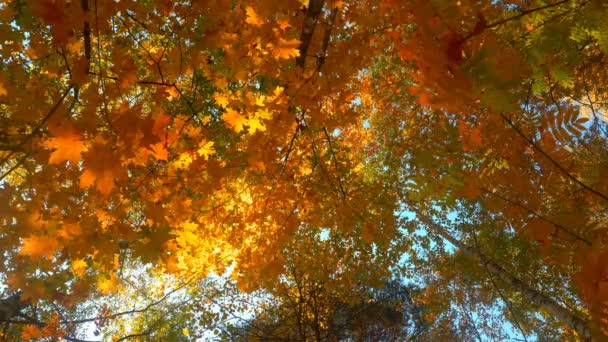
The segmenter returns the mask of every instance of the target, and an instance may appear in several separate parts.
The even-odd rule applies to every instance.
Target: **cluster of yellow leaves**
[[[213,96],[217,104],[225,109],[225,113],[221,117],[229,128],[230,128],[236,133],[240,133],[246,127],[248,127],[248,134],[267,131],[263,121],[271,120],[273,116],[273,105],[280,105],[285,101],[283,95],[283,87],[276,87],[271,96],[259,95],[256,97],[254,93],[226,94],[217,93]],[[249,102],[247,107],[250,111],[245,114],[240,113],[228,106],[230,103],[243,97],[250,101],[239,101],[241,104]]]

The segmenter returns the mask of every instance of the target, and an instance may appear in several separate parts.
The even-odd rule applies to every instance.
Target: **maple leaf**
[[[215,93],[214,95],[214,99],[217,104],[223,108],[227,108],[228,104],[229,104],[229,100],[226,94],[220,93]]]
[[[108,295],[117,291],[118,289],[116,276],[113,274],[109,277],[102,275],[98,278],[97,283],[97,290],[103,295]]]
[[[42,330],[35,325],[31,324],[28,324],[24,326],[24,327],[21,331],[21,338],[24,340],[38,339],[42,337]]]
[[[258,131],[262,132],[266,131],[266,129],[265,125],[261,122],[259,118],[255,117],[246,121],[249,127],[249,134],[252,135]]]
[[[80,276],[84,275],[87,269],[88,265],[84,259],[76,259],[71,262],[71,266],[72,270],[76,275]]]
[[[98,140],[84,155],[84,170],[80,177],[80,187],[85,188],[89,187],[95,183],[97,190],[105,196],[110,194],[115,184],[115,179],[117,175],[123,172],[119,158],[102,140]]]
[[[262,107],[266,106],[265,105],[265,103],[266,97],[263,95],[257,97],[255,102],[257,106]]]
[[[208,141],[208,142],[203,140],[199,145],[200,147],[197,151],[197,152],[199,156],[203,156],[206,161],[211,155],[212,155],[216,153],[215,149],[213,148],[214,142],[212,141]]]
[[[70,161],[70,163],[75,164],[81,159],[81,153],[86,151],[86,144],[82,141],[82,137],[79,133],[69,121],[62,121],[50,126],[49,130],[53,137],[49,139],[44,143],[46,147],[54,149],[50,156],[49,161],[50,164],[58,164],[65,161]]]
[[[256,117],[260,119],[268,120],[272,118],[272,113],[267,110],[269,109],[265,108],[264,108],[257,111],[256,110],[255,117]]]
[[[57,236],[62,238],[66,240],[72,240],[76,238],[82,234],[82,230],[80,226],[77,222],[73,223],[64,223],[63,228],[56,233]]]
[[[126,49],[120,47],[113,50],[113,65],[111,70],[118,75],[118,83],[119,87],[123,90],[128,89],[130,85],[137,81],[137,67],[131,57],[128,53]]]
[[[160,142],[149,146],[152,152],[152,154],[156,159],[161,160],[167,161],[168,159],[168,152],[165,146],[165,143]]]
[[[246,118],[237,112],[230,108],[228,108],[225,113],[221,116],[222,120],[226,123],[226,125],[237,133],[241,132],[243,129],[245,124],[247,124],[247,118]]]
[[[270,46],[271,49],[276,59],[288,59],[300,56],[300,52],[299,47],[301,42],[297,39],[286,40],[282,38],[279,38],[279,42],[278,46]]]
[[[259,17],[255,11],[251,6],[247,6],[246,9],[246,13],[247,17],[245,21],[249,24],[255,26],[260,26],[264,24],[264,20],[260,17]]]
[[[290,23],[288,18],[279,18],[281,19],[277,19],[277,21],[276,21],[282,31],[284,31],[288,28],[293,26]]]
[[[518,2],[517,9],[495,1],[381,1],[371,8],[367,2],[306,0],[234,4],[227,0],[183,8],[170,0],[142,1],[135,6],[112,0],[99,8],[90,1],[32,0],[1,2],[0,21],[5,24],[2,46],[9,67],[0,71],[0,153],[6,173],[0,176],[0,221],[16,229],[3,229],[6,282],[29,298],[48,299],[61,291],[67,303],[85,299],[89,282],[84,275],[118,267],[113,256],[120,239],[129,240],[130,256],[176,272],[191,264],[219,271],[204,253],[229,248],[249,284],[269,284],[272,291],[282,265],[270,252],[302,248],[297,260],[310,259],[305,267],[331,265],[307,234],[321,226],[340,233],[339,228],[360,227],[352,238],[375,243],[385,238],[387,219],[366,213],[394,212],[402,204],[401,189],[421,204],[463,203],[457,210],[485,238],[480,254],[504,243],[503,254],[492,257],[509,265],[513,253],[542,245],[556,249],[550,268],[533,253],[524,253],[528,273],[542,269],[533,280],[555,298],[517,307],[530,318],[550,300],[564,303],[586,301],[592,317],[608,298],[603,254],[593,262],[584,257],[588,249],[606,250],[598,219],[605,216],[608,184],[605,169],[605,104],[604,55],[608,50],[602,27],[603,9],[592,1]],[[349,275],[362,270],[347,259],[369,266],[364,272],[386,271],[365,257],[387,255],[377,244],[378,253],[370,253],[367,244],[349,243],[349,256],[339,256],[340,282],[358,278]],[[467,289],[441,277],[471,270],[471,261],[463,268],[447,253],[437,265],[442,271],[432,289],[445,300],[477,300],[477,294],[449,296],[454,286],[464,293]],[[587,270],[587,276],[575,280],[582,293],[554,287],[570,280],[570,270]],[[464,242],[456,247],[466,253],[476,246],[460,225],[451,228]],[[118,291],[115,280],[106,275],[98,281],[98,291],[107,294]],[[499,232],[529,222],[519,232],[526,238],[516,243]],[[49,326],[55,324],[49,316],[43,300],[36,318]],[[357,206],[334,208],[337,192]],[[173,27],[178,17],[180,35],[163,34],[158,28]],[[319,74],[320,57],[329,53],[333,58]],[[76,274],[74,281],[53,282],[52,278],[63,279],[61,272]],[[90,249],[96,254],[89,269],[82,258]],[[593,123],[576,119],[579,105]],[[525,284],[504,281],[513,293]],[[199,227],[178,225],[194,216]],[[575,111],[562,111],[570,100],[577,102]],[[523,95],[522,84],[532,84],[532,95]],[[235,137],[227,130],[241,134],[244,129],[253,137]],[[67,162],[74,166],[70,170],[52,165]],[[434,214],[440,222],[445,213],[438,207]],[[531,279],[516,267],[505,269]],[[285,228],[285,211],[294,223]],[[222,159],[212,157],[221,144]],[[38,154],[29,142],[48,151]],[[174,230],[178,231],[179,243],[169,237]],[[194,174],[203,163],[206,168],[199,177]],[[301,217],[311,229],[299,229]],[[283,160],[280,173],[272,166]],[[568,139],[570,131],[582,139]]]
[[[177,159],[178,160],[175,160],[173,164],[174,164],[176,169],[186,169],[193,161],[192,154],[188,152],[183,152],[185,153],[181,153]]]
[[[59,244],[57,240],[49,236],[41,236],[33,235],[28,238],[23,238],[22,245],[19,251],[19,255],[27,255],[36,260],[44,257],[48,259],[51,259],[59,246]]]

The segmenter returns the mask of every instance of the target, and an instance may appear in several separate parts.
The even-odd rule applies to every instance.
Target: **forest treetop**
[[[518,1],[461,0],[357,1],[290,0],[286,1],[214,1],[6,0],[0,2],[0,230],[3,254],[0,272],[9,286],[28,302],[55,301],[68,308],[96,294],[106,295],[121,291],[120,273],[126,258],[153,264],[156,272],[203,277],[235,265],[232,275],[244,291],[272,285],[283,271],[286,256],[281,252],[299,230],[324,229],[351,237],[336,264],[323,264],[331,270],[349,266],[352,273],[375,264],[371,278],[386,279],[397,259],[388,257],[411,251],[401,211],[417,212],[420,225],[440,235],[428,219],[442,221],[450,211],[469,212],[475,219],[475,232],[455,229],[450,233],[465,244],[506,244],[514,235],[542,251],[536,262],[551,268],[577,291],[567,295],[585,301],[576,309],[585,321],[593,317],[594,334],[603,329],[608,289],[606,218],[608,203],[608,153],[606,141],[607,4],[600,0]],[[359,260],[349,262],[349,252],[357,250]]]

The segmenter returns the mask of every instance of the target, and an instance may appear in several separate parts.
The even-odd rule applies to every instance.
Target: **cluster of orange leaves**
[[[0,13],[2,23],[17,22],[14,26],[3,25],[3,34],[17,37],[22,30],[29,33],[27,45],[15,37],[0,47],[0,57],[8,63],[0,72],[0,97],[8,119],[31,134],[23,160],[11,152],[5,162],[25,177],[7,178],[1,198],[8,205],[1,211],[3,247],[10,255],[9,284],[33,300],[70,292],[40,287],[40,282],[65,283],[59,275],[43,279],[31,279],[36,269],[59,271],[64,263],[76,279],[73,294],[62,296],[64,304],[77,302],[95,289],[104,295],[118,290],[120,284],[114,274],[127,247],[135,257],[156,263],[163,271],[177,273],[196,268],[204,274],[236,262],[235,277],[244,283],[272,282],[282,268],[281,248],[300,225],[339,227],[347,231],[358,225],[364,241],[371,243],[394,231],[392,212],[371,207],[381,195],[394,200],[394,195],[382,192],[381,181],[367,182],[364,167],[373,138],[366,126],[368,120],[390,113],[395,121],[411,123],[397,155],[430,148],[417,132],[416,112],[393,105],[391,95],[407,93],[428,109],[447,113],[431,125],[438,144],[448,139],[444,127],[453,127],[463,148],[433,157],[441,165],[450,165],[463,158],[478,157],[478,169],[463,168],[458,176],[467,180],[457,191],[461,198],[477,200],[505,215],[505,226],[515,226],[548,249],[559,239],[570,242],[573,236],[544,220],[530,217],[530,212],[542,212],[545,199],[558,198],[574,184],[554,166],[573,162],[575,155],[556,147],[549,151],[551,140],[536,150],[524,138],[536,128],[522,125],[520,135],[500,118],[516,118],[521,109],[494,101],[500,95],[518,102],[510,87],[525,81],[530,69],[520,51],[504,43],[489,26],[500,13],[491,2],[460,1],[441,11],[429,1],[330,1],[317,17],[307,51],[301,51],[309,7],[316,1],[218,1],[189,3],[160,1],[147,5],[135,0],[87,2],[89,7],[63,0],[30,1],[25,8],[37,18],[25,21],[13,1],[3,1]],[[608,300],[606,271],[598,272],[607,256],[580,242],[576,250],[582,273],[580,285],[591,304]],[[407,87],[391,73],[382,74],[371,86],[368,73],[375,57],[382,52],[394,52],[402,66],[409,66]],[[584,192],[565,201],[574,222],[590,222],[589,214],[576,209],[602,207],[595,195]],[[474,57],[481,54],[495,66],[486,78],[474,78]],[[436,170],[420,176],[431,184],[439,177]],[[24,331],[34,339],[45,334],[30,327]],[[605,193],[608,183],[598,178],[594,185]],[[201,91],[202,77],[214,94]],[[448,191],[438,186],[435,196],[445,195]],[[583,173],[573,165],[568,169],[572,174]],[[530,175],[535,166],[545,171]],[[594,245],[603,239],[591,236]]]

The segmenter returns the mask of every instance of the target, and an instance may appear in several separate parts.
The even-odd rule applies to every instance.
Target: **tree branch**
[[[579,317],[574,313],[559,304],[549,297],[508,273],[506,269],[491,260],[477,249],[468,246],[454,237],[443,227],[435,222],[417,207],[411,206],[412,211],[417,215],[418,219],[428,227],[433,232],[459,248],[462,253],[474,259],[478,262],[487,265],[487,269],[518,292],[529,301],[541,308],[549,312],[576,331],[585,341],[592,341],[591,332],[586,321]]]
[[[565,168],[554,159],[531,139],[524,134],[504,113],[500,113],[500,115],[516,133],[532,146],[536,150],[547,159],[559,170],[567,177],[586,190],[599,197],[608,202],[608,196],[592,188],[584,183],[576,177],[568,172]]]
[[[304,21],[300,37],[300,48],[299,46],[300,55],[296,59],[296,65],[302,68],[304,68],[306,58],[312,37],[319,17],[322,11],[324,4],[324,0],[310,0]]]

